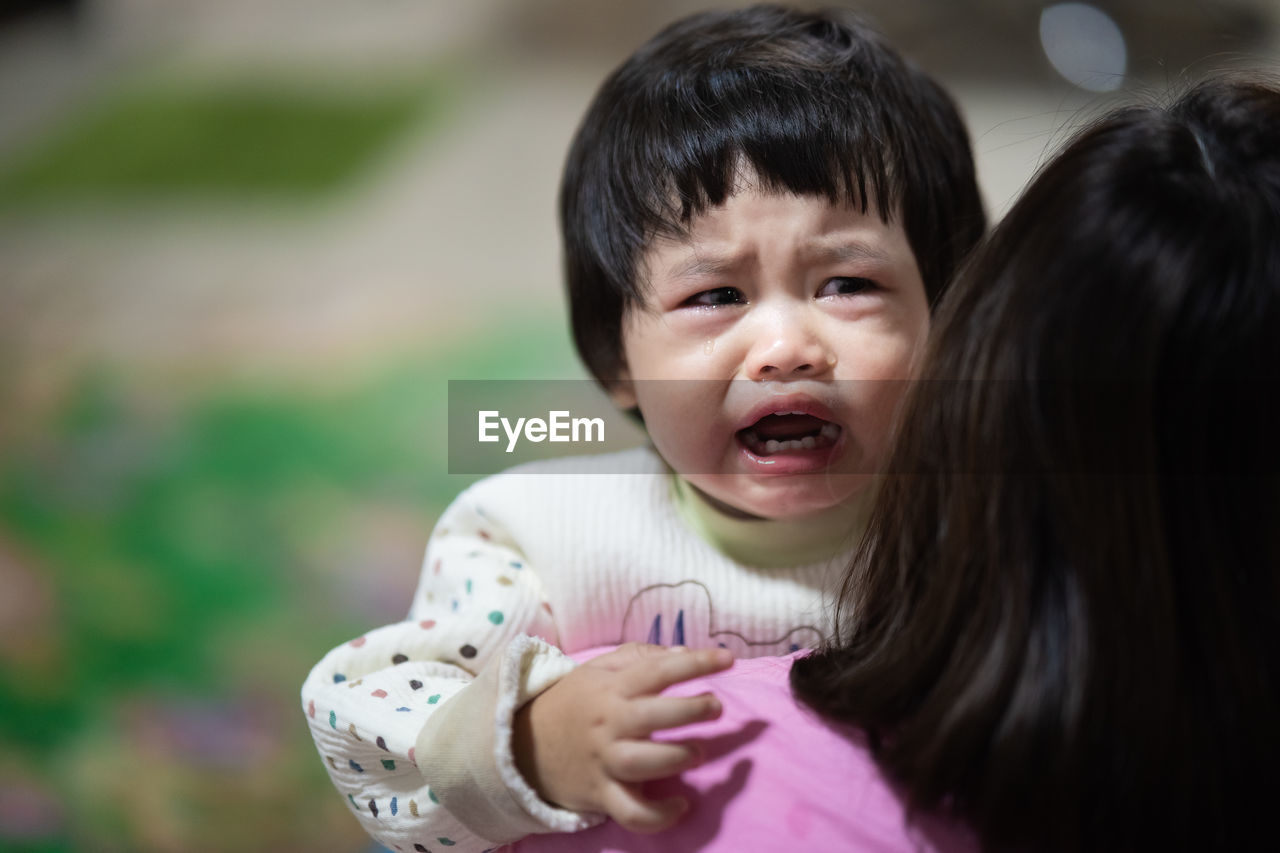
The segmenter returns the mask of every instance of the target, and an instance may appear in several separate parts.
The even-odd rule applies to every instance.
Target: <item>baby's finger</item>
[[[710,692],[690,697],[642,696],[629,701],[625,720],[617,733],[622,737],[644,738],[656,731],[687,725],[693,723],[717,719],[723,711],[720,701]]]
[[[627,785],[613,784],[604,790],[603,803],[606,813],[623,828],[633,832],[644,833],[658,832],[673,825],[688,809],[688,802],[684,798],[674,797],[656,801],[644,798],[637,785]]]
[[[630,695],[635,696],[659,692],[670,685],[726,669],[733,665],[733,655],[726,648],[695,650],[680,654],[654,655],[628,668],[628,686]]]
[[[700,752],[692,746],[674,742],[669,743],[644,740],[616,741],[608,747],[603,756],[603,765],[605,773],[618,782],[635,783],[667,778],[698,765],[701,760]]]
[[[615,671],[668,654],[673,648],[650,644],[644,644],[636,642],[630,642],[621,645],[612,651],[600,655],[591,661],[592,665]]]

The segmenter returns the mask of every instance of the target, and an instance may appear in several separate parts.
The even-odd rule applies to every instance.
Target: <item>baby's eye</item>
[[[684,301],[681,306],[698,307],[742,304],[746,301],[741,291],[733,287],[721,287],[697,293]]]
[[[817,294],[818,298],[834,296],[852,295],[876,289],[876,283],[870,279],[859,277],[836,277],[827,280]]]

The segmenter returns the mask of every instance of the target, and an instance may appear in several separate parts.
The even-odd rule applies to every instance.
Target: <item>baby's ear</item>
[[[607,390],[608,395],[615,406],[621,410],[626,411],[637,407],[637,397],[635,391],[635,387],[628,368],[624,364],[619,367],[616,377],[609,384]]]

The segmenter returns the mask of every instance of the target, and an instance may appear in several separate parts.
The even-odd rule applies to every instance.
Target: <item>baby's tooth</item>
[[[803,449],[813,449],[816,445],[816,438],[812,436],[805,436],[800,442]]]
[[[837,437],[839,433],[840,427],[833,423],[828,422],[822,426],[820,432],[823,437],[827,439],[833,439]]]
[[[780,449],[781,445],[779,441],[771,439],[765,442],[765,449],[767,453],[775,453]]]

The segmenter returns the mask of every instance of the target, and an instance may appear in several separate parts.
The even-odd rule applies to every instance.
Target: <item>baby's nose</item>
[[[744,368],[747,378],[757,380],[816,377],[829,371],[834,365],[834,354],[820,333],[798,312],[785,312],[759,330],[759,336],[750,348]]]

